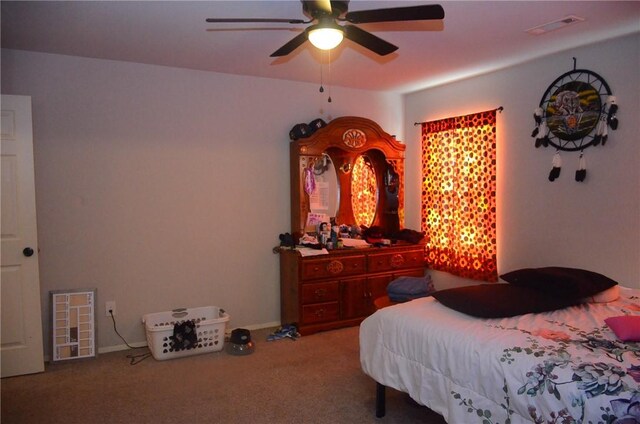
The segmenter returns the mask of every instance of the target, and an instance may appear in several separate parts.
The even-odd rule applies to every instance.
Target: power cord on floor
[[[118,332],[114,315],[112,310],[108,310],[113,323],[113,327],[115,332],[122,340],[129,349],[146,349],[147,346],[136,347],[129,345],[122,335]],[[141,362],[145,359],[153,355],[149,352],[137,355],[126,355],[130,360],[130,365],[135,365]]]

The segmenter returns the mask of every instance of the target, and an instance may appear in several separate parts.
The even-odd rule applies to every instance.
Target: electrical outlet
[[[113,316],[117,315],[116,314],[116,302],[114,301],[109,301],[105,302],[105,316],[110,317],[111,315],[112,312]]]

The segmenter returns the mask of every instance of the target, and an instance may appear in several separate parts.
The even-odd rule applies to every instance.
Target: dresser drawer
[[[339,320],[339,309],[338,302],[330,302],[328,303],[323,303],[303,306],[302,311],[302,322],[305,324],[310,324],[331,321]]]
[[[366,259],[363,254],[362,256],[347,256],[323,259],[303,260],[301,267],[301,274],[302,280],[308,280],[332,277],[339,277],[358,274],[366,272]]]
[[[303,284],[302,287],[302,304],[310,304],[322,302],[337,301],[339,292],[339,286],[337,281],[333,281],[335,282]]]
[[[424,252],[421,250],[414,250],[416,251],[394,252],[375,254],[368,255],[368,272],[378,272],[424,266]]]

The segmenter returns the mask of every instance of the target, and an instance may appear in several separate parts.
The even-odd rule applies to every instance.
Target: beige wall
[[[414,127],[411,123],[467,114],[504,106],[504,112],[498,115],[498,191],[497,195],[498,269],[501,274],[520,267],[563,266],[584,268],[605,274],[628,286],[640,288],[640,35],[636,34],[550,56],[497,72],[405,96],[405,138],[407,145],[407,224],[416,227],[420,226],[419,185],[420,127]],[[595,72],[607,81],[619,105],[619,129],[611,132],[605,146],[590,147],[584,151],[587,163],[587,180],[582,183],[575,182],[574,175],[578,165],[578,153],[563,152],[561,176],[552,183],[547,179],[555,149],[535,148],[531,133],[534,127],[533,113],[547,87],[560,75],[573,69],[573,57],[577,58],[577,67]],[[445,287],[464,284],[469,282],[436,272],[436,284]]]
[[[640,287],[640,109],[639,72],[640,36],[635,35],[554,55],[494,73],[404,96],[333,87],[331,105],[319,94],[317,85],[101,60],[7,50],[2,51],[2,93],[32,96],[39,242],[44,330],[48,334],[48,292],[55,289],[98,287],[98,343],[101,348],[122,345],[104,314],[104,300],[116,300],[119,330],[131,343],[144,341],[141,315],[179,307],[222,306],[232,315],[230,326],[256,327],[279,322],[279,258],[271,252],[279,233],[290,230],[288,131],[296,123],[351,114],[368,117],[407,143],[406,184],[406,226],[420,228],[420,134],[414,123],[505,106],[498,118],[498,263],[500,273],[522,266],[560,265],[582,267],[602,272],[629,286]],[[533,111],[550,82],[572,67],[572,55],[578,58],[578,66],[601,74],[618,98],[620,126],[605,146],[587,149],[587,182],[574,182],[577,154],[563,154],[562,176],[552,184],[547,180],[553,150],[533,148]],[[434,273],[439,287],[469,283],[441,273]]]
[[[98,347],[122,345],[104,312],[105,300],[116,300],[118,330],[131,343],[145,340],[141,315],[180,307],[219,306],[229,311],[231,327],[277,324],[279,320],[279,260],[271,249],[279,243],[278,234],[290,230],[289,169],[289,131],[294,124],[331,116],[356,115],[370,118],[401,139],[402,111],[400,95],[332,88],[332,104],[319,94],[317,85],[101,60],[6,50],[2,54],[2,93],[32,95],[39,245],[44,329],[49,334],[48,295],[49,290],[96,286],[98,290]]]

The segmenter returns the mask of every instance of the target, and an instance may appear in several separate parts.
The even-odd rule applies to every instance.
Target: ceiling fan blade
[[[401,7],[382,9],[368,10],[348,12],[345,16],[344,20],[355,24],[362,23],[387,22],[398,21],[427,20],[433,20],[444,19],[444,9],[439,5],[424,5],[420,6]]]
[[[349,25],[344,26],[345,37],[350,40],[382,56],[384,56],[393,52],[398,49],[398,47],[374,35],[355,26]]]
[[[303,0],[303,10],[311,12],[314,11],[320,11],[330,15],[332,11],[331,0]]]
[[[280,48],[269,56],[272,57],[276,57],[285,56],[292,52],[301,45],[307,40],[307,36],[306,31],[303,31]]]
[[[312,22],[299,19],[289,19],[267,18],[207,18],[205,22],[212,23],[279,23],[302,24],[306,24]]]

